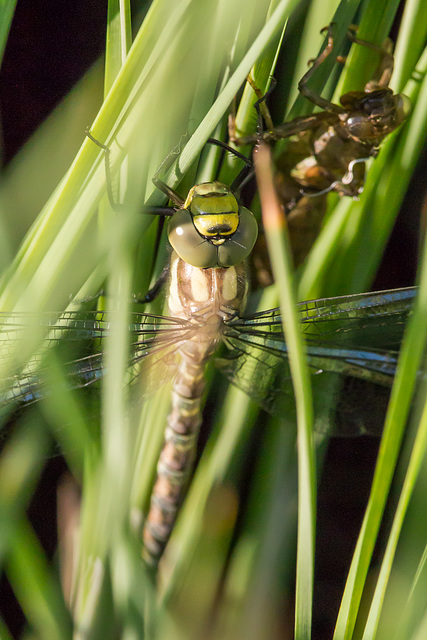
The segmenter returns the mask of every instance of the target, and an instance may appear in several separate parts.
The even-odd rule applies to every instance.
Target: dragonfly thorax
[[[191,265],[200,268],[231,267],[245,260],[250,253],[256,240],[258,231],[257,223],[252,213],[247,209],[239,205],[235,196],[227,186],[218,182],[210,182],[197,185],[190,190],[182,209],[178,210],[170,220],[168,235],[170,243],[179,256]]]
[[[197,336],[197,340],[200,341],[202,329],[211,334],[219,331],[223,321],[240,313],[245,307],[248,290],[248,280],[245,263],[241,262],[235,266],[226,268],[202,269],[192,266],[181,258],[174,252],[171,258],[168,304],[170,315],[195,322]]]

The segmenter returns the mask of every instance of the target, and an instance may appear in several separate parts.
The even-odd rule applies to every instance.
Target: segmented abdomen
[[[169,305],[171,315],[190,321],[195,326],[192,336],[179,347],[180,365],[174,380],[172,392],[172,407],[168,417],[164,443],[157,469],[157,478],[153,489],[149,511],[143,531],[144,557],[149,564],[154,565],[158,563],[172,531],[180,505],[184,497],[195,454],[198,434],[201,423],[201,400],[205,384],[204,373],[206,363],[214,351],[220,338],[224,319],[237,314],[245,304],[248,285],[245,264],[227,268],[201,269],[192,267],[173,254],[171,262]]]
[[[181,351],[181,363],[172,388],[172,406],[168,417],[164,443],[157,467],[157,477],[153,490],[149,512],[143,534],[144,554],[150,564],[157,564],[169,538],[176,519],[177,513],[185,493],[194,460],[198,435],[201,423],[201,403],[203,390],[205,385],[204,376],[205,363],[209,353],[201,361],[194,361],[194,354],[187,354],[185,344]]]

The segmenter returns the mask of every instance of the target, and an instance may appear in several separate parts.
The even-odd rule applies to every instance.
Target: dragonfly
[[[136,312],[129,315],[129,383],[140,394],[140,376],[156,385],[167,377],[172,378],[171,406],[150,505],[143,529],[144,558],[149,565],[156,567],[167,544],[185,494],[194,459],[198,435],[202,420],[202,399],[205,367],[221,343],[226,346],[216,363],[230,381],[246,392],[268,411],[280,415],[292,405],[291,378],[280,310],[276,308],[250,315],[244,313],[249,288],[246,263],[257,237],[257,223],[252,213],[240,204],[236,195],[239,184],[237,179],[231,188],[217,181],[195,185],[184,200],[156,175],[155,183],[175,204],[162,210],[170,216],[168,235],[172,250],[167,279],[169,316]],[[298,306],[301,328],[306,338],[308,364],[315,382],[327,380],[329,388],[346,378],[381,389],[390,387],[396,370],[399,345],[416,293],[415,288],[303,302]],[[103,346],[111,332],[115,316],[99,311],[71,311],[28,318],[27,314],[4,314],[0,316],[0,357],[5,363],[11,356],[9,345],[32,326],[44,332],[46,347],[74,345],[84,354],[66,361],[65,367],[70,388],[88,387],[99,381],[106,373]],[[47,392],[43,385],[46,365],[43,351],[21,370],[2,381],[0,400],[2,404],[36,402]],[[332,412],[325,417],[328,404],[323,394],[316,408],[325,418],[317,426],[319,431],[357,435],[371,430],[359,413],[360,407],[343,408],[343,426],[336,425]],[[108,148],[95,141],[104,149],[108,166]],[[244,180],[247,163],[239,179]]]
[[[378,155],[381,143],[405,121],[410,111],[410,100],[403,94],[395,94],[388,86],[393,72],[394,60],[392,53],[392,43],[387,39],[382,48],[356,37],[354,26],[348,33],[350,39],[356,44],[369,48],[377,53],[380,59],[373,77],[365,86],[363,91],[351,91],[341,96],[339,105],[322,97],[309,88],[308,81],[333,50],[333,25],[328,25],[327,32],[327,44],[297,85],[301,94],[322,110],[311,115],[299,117],[274,127],[266,102],[269,92],[263,96],[252,81],[248,78],[258,98],[255,107],[258,113],[258,133],[248,136],[237,136],[232,118],[229,129],[230,140],[237,145],[255,144],[262,140],[268,144],[284,139],[289,139],[286,149],[276,160],[276,188],[283,207],[288,217],[288,225],[296,267],[302,263],[319,233],[327,205],[327,194],[333,191],[342,196],[357,198],[363,190],[365,179],[365,164],[368,159]],[[263,131],[263,118],[268,129]]]
[[[377,156],[382,142],[405,121],[410,111],[410,99],[403,94],[396,94],[388,87],[393,71],[394,59],[390,50],[392,46],[389,40],[381,47],[356,37],[351,29],[348,34],[353,42],[377,52],[380,60],[374,76],[365,86],[363,91],[352,91],[340,96],[340,104],[336,104],[318,95],[308,87],[308,81],[333,50],[333,25],[328,25],[327,32],[327,44],[298,84],[299,91],[316,106],[323,110],[307,116],[302,116],[274,127],[267,107],[264,103],[268,94],[259,97],[255,105],[260,121],[259,130],[255,135],[238,137],[231,125],[230,140],[237,145],[255,144],[261,140],[268,143],[292,137],[285,154],[278,161],[279,170],[290,177],[289,191],[293,188],[295,193],[287,198],[289,207],[302,196],[307,194],[318,195],[334,190],[341,196],[357,197],[362,192],[365,176],[365,163],[369,158]],[[262,119],[264,115],[268,126],[267,131],[262,131]]]

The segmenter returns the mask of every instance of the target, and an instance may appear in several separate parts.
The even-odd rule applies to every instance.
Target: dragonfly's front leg
[[[103,150],[105,162],[106,184],[108,198],[111,209],[116,212],[121,213],[125,210],[125,205],[116,202],[114,198],[112,185],[111,164],[110,165],[111,152],[110,148],[102,143],[92,135],[88,127],[85,132],[87,137],[95,144]],[[150,207],[142,207],[142,212],[147,214],[164,215],[168,216],[173,215],[176,209],[169,207],[161,207],[154,206]],[[182,200],[173,190],[159,180],[159,183],[163,184],[169,191],[167,194],[164,189],[160,189],[167,195],[173,193],[175,198],[170,197],[175,203],[175,199],[179,199]],[[156,177],[163,166],[163,162],[154,176]],[[174,151],[172,149],[171,155]],[[168,156],[166,160],[170,157]]]
[[[105,163],[106,182],[107,194],[110,206],[112,210],[118,212],[122,212],[126,208],[122,204],[115,202],[113,192],[110,159],[111,161],[111,153],[110,148],[102,143],[92,135],[89,128],[86,128],[85,132],[87,137],[95,144],[103,150]]]
[[[152,179],[153,184],[162,192],[180,209],[184,204],[184,199],[173,189],[168,185],[159,177],[161,173],[169,170],[182,152],[182,141],[187,136],[183,136],[178,144],[173,148],[162,162],[156,171]]]
[[[236,119],[235,114],[230,114],[228,121],[228,132],[230,142],[238,146],[242,146],[259,142],[264,138],[263,120],[268,131],[272,131],[274,127],[271,115],[266,102],[268,97],[274,89],[276,85],[276,80],[271,77],[271,83],[266,93],[264,93],[259,89],[250,75],[247,75],[247,81],[252,88],[258,100],[254,103],[254,107],[257,112],[257,133],[241,137],[237,136],[236,127]]]
[[[168,263],[163,269],[153,286],[149,289],[145,295],[141,298],[134,295],[131,301],[136,304],[147,304],[154,301],[157,297],[167,282],[169,278],[170,272],[170,264]]]

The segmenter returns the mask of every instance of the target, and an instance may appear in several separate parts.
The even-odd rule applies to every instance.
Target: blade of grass
[[[16,0],[1,0],[0,5],[0,66],[3,59],[4,54],[12,20],[15,11],[16,5]]]
[[[42,470],[43,460],[46,454],[48,445],[46,434],[39,424],[32,422],[24,425],[5,446],[0,457],[0,561],[2,565],[10,544],[10,536],[14,536],[14,528],[21,519],[34,487]]]
[[[336,626],[334,640],[346,640],[351,638],[367,573],[386,502],[398,455],[417,377],[427,338],[427,252],[425,252],[421,272],[419,294],[415,304],[413,313],[408,324],[400,356],[395,380],[393,386],[370,496],[369,501],[348,577]]]
[[[0,636],[2,639],[3,640],[13,640],[12,635],[10,635],[9,631],[2,619],[0,617]]]
[[[295,638],[303,640],[311,637],[314,564],[315,520],[316,507],[315,486],[315,461],[312,436],[313,414],[310,379],[305,359],[305,352],[296,311],[296,298],[293,291],[292,268],[290,261],[289,241],[285,229],[285,221],[274,188],[270,155],[266,147],[260,147],[255,159],[257,181],[260,193],[263,221],[274,273],[278,289],[282,317],[287,319],[282,326],[288,347],[288,353],[296,401],[298,432],[298,531]]]
[[[283,588],[294,581],[294,556],[296,525],[295,497],[297,493],[297,455],[295,447],[296,426],[292,419],[271,419],[267,425],[262,424],[261,452],[251,481],[251,491],[242,526],[228,566],[222,598],[221,621],[229,631],[225,638],[241,637],[250,640],[269,640],[277,635],[277,628],[282,629],[282,637],[292,636],[292,623],[291,616],[283,620]],[[277,608],[271,605],[275,602],[281,603]]]
[[[427,25],[427,7],[423,0],[408,0],[405,4],[403,15],[395,50],[395,63],[392,81],[392,86],[396,91],[400,91],[408,82],[425,45],[425,29],[420,28],[420,25]]]
[[[132,42],[131,27],[130,5],[128,0],[109,0],[108,4],[107,27],[105,61],[104,94],[106,96],[118,74],[128,54]]]
[[[410,504],[392,572],[378,635],[378,640],[383,640],[390,638],[397,640],[404,638],[414,638],[419,625],[425,612],[425,598],[427,582],[427,547],[425,541],[425,529],[423,520],[419,516],[423,510],[425,502],[427,487],[426,465],[421,468],[421,473]],[[398,602],[400,607],[395,607]]]
[[[42,410],[52,428],[53,435],[58,442],[69,467],[76,479],[82,479],[84,468],[90,458],[96,459],[100,455],[99,444],[95,435],[95,431],[90,425],[90,416],[84,416],[85,406],[69,392],[68,382],[57,358],[54,353],[49,352],[46,362],[46,373],[44,384],[46,391],[46,397],[42,405]],[[93,460],[91,466],[95,464]]]
[[[41,638],[48,638],[54,640],[65,640],[72,637],[72,627],[69,613],[65,605],[59,583],[52,575],[45,556],[35,535],[25,521],[21,520],[14,533],[7,568],[7,574],[16,595],[28,619]]]
[[[422,465],[426,458],[427,440],[427,402],[425,402],[421,418],[403,486],[395,513],[392,527],[387,544],[370,609],[363,636],[363,640],[372,640],[376,637],[387,587],[399,538],[408,506]],[[425,329],[427,330],[427,323]]]

